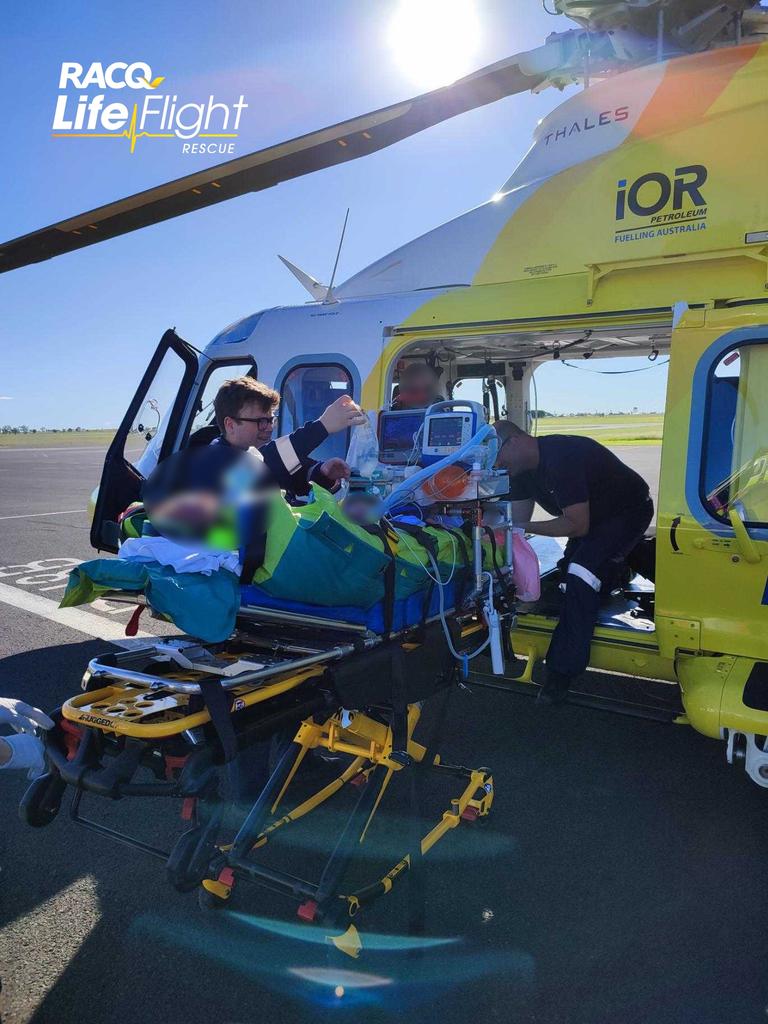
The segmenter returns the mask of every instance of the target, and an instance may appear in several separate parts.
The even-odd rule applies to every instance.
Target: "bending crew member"
[[[621,562],[643,536],[654,514],[647,482],[608,449],[592,439],[581,436],[551,435],[536,439],[506,419],[494,425],[501,441],[496,464],[510,474],[514,521],[531,534],[568,538],[562,565],[566,566],[563,607],[546,656],[547,676],[538,698],[547,704],[564,701],[572,681],[585,670],[589,662],[590,647],[604,583],[610,586],[612,563]],[[530,521],[535,502],[555,518],[541,521]]]

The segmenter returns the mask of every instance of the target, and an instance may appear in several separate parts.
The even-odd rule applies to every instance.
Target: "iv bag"
[[[362,477],[370,477],[379,466],[379,458],[378,441],[369,419],[365,422],[353,428],[346,460],[352,470]]]

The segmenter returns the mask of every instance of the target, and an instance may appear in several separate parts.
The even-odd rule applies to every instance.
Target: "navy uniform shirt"
[[[206,491],[221,493],[225,475],[239,459],[246,458],[257,460],[255,471],[260,467],[264,470],[262,484],[276,486],[292,495],[305,496],[309,493],[311,483],[315,482],[330,490],[336,485],[321,473],[321,464],[310,459],[308,455],[328,437],[328,432],[319,420],[304,425],[285,437],[268,442],[261,449],[244,451],[230,444],[222,434],[209,445],[183,449],[173,454],[157,465],[142,486],[141,497],[148,508],[181,491]]]
[[[608,449],[590,438],[580,436],[550,435],[537,438],[539,449],[539,464],[536,469],[519,474],[510,480],[510,496],[512,500],[533,499],[552,516],[560,516],[565,507],[589,501],[591,523],[596,524],[641,504],[649,498],[649,488],[645,480]]]

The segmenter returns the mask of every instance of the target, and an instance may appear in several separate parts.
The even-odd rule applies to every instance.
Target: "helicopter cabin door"
[[[96,501],[90,536],[91,545],[97,549],[116,553],[118,549],[118,519],[122,512],[133,502],[138,500],[144,478],[138,466],[142,456],[150,445],[156,450],[156,462],[172,452],[184,411],[198,368],[197,352],[171,329],[164,333],[112,442],[106,456]]]
[[[758,304],[731,310],[707,310],[705,325],[678,328],[673,337],[664,438],[657,539],[657,627],[662,644],[669,650],[713,651],[765,660],[768,649],[768,329],[768,306]]]

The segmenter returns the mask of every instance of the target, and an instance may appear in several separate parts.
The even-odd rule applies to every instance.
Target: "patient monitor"
[[[424,421],[426,409],[386,411],[380,413],[378,426],[379,456],[380,463],[392,466],[403,466],[417,463],[420,457],[417,443]]]
[[[432,464],[447,456],[452,454],[469,442],[486,420],[482,405],[476,402],[448,400],[435,403],[426,410],[421,448],[420,464],[424,466]]]

